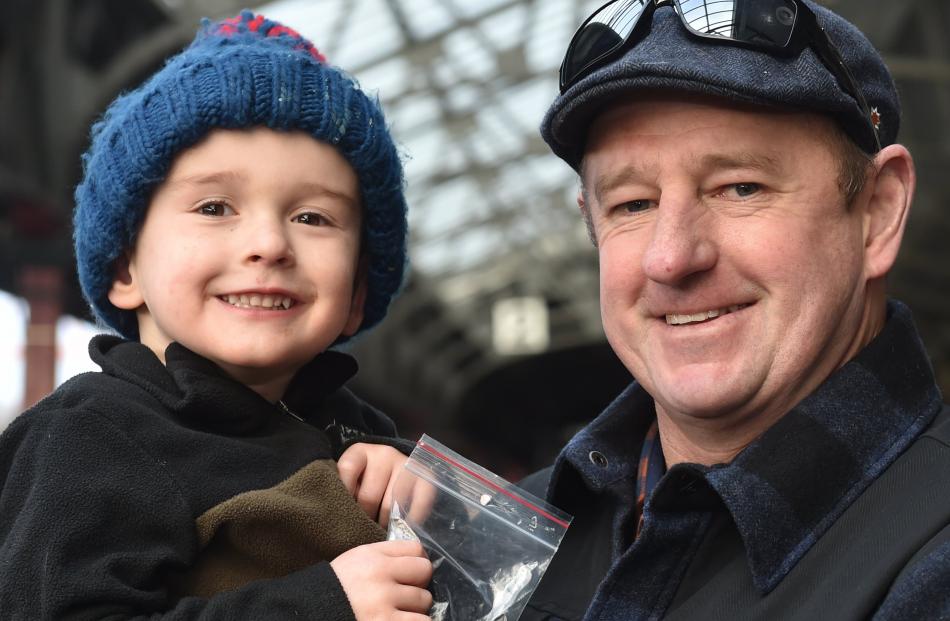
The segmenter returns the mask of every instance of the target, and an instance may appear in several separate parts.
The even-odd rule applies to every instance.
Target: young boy
[[[406,211],[401,164],[378,105],[294,31],[246,11],[236,18],[204,26],[193,43],[138,89],[118,98],[96,125],[76,195],[75,241],[80,283],[98,319],[122,335],[94,337],[89,352],[103,372],[77,376],[16,420],[0,438],[0,619],[335,619],[427,618],[431,567],[417,543],[383,541],[388,488],[401,456],[391,421],[341,387],[357,371],[353,359],[327,348],[379,322],[402,280],[406,249]]]

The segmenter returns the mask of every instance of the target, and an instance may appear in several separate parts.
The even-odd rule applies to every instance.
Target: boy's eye
[[[318,213],[310,212],[306,212],[294,217],[293,221],[313,226],[318,226],[326,224],[327,222],[326,218]]]
[[[221,216],[233,213],[233,210],[226,203],[219,201],[211,201],[203,204],[199,206],[198,211],[200,214],[210,216]]]

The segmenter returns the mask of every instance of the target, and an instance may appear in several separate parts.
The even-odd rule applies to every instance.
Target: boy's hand
[[[387,528],[392,503],[393,485],[407,457],[393,447],[375,444],[358,443],[351,446],[342,454],[337,463],[339,475],[347,489],[356,499],[358,503],[369,516],[380,524],[383,528]]]
[[[432,596],[426,588],[432,576],[431,562],[425,557],[421,543],[410,541],[385,541],[355,547],[335,558],[330,564],[341,583],[352,608],[357,621],[423,621],[431,619],[427,615],[432,603]]]

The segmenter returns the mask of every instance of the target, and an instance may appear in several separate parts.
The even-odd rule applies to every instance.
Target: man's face
[[[697,418],[725,417],[734,423],[751,416],[778,417],[799,401],[864,345],[868,322],[862,210],[846,208],[838,183],[839,165],[831,142],[832,122],[816,116],[738,107],[713,100],[680,100],[656,97],[620,105],[598,118],[590,130],[582,177],[600,257],[602,318],[609,342],[624,364],[654,398],[660,411]]]
[[[174,340],[218,364],[235,378],[276,399],[296,370],[342,335],[354,333],[362,319],[362,289],[358,281],[361,217],[356,174],[335,149],[303,134],[256,129],[248,131],[215,130],[201,143],[181,153],[153,197],[129,261],[127,273],[117,279],[109,298],[118,306],[137,310],[141,340],[162,358],[168,344]]]

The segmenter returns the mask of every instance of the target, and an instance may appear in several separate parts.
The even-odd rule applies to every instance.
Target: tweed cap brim
[[[870,154],[876,151],[866,120],[857,101],[844,92],[819,58],[809,49],[794,57],[772,55],[759,51],[699,38],[688,33],[672,7],[668,5],[656,9],[648,35],[621,57],[586,76],[556,98],[542,120],[541,135],[553,151],[576,170],[580,167],[588,128],[595,117],[620,100],[649,90],[667,90],[716,96],[743,103],[822,113],[833,117],[858,146]],[[857,28],[836,14],[807,1],[854,76],[869,104],[880,115],[879,139],[883,147],[896,141],[900,119],[900,104],[893,80],[878,52]]]

